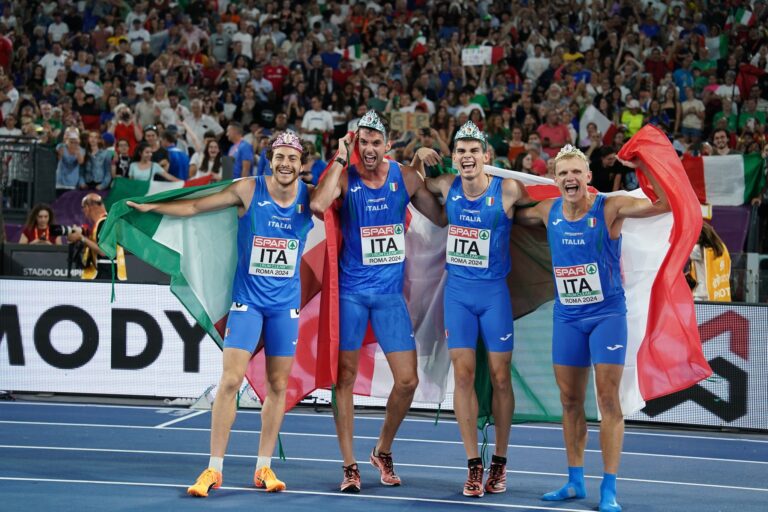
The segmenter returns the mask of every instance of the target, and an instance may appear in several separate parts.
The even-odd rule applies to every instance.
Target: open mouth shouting
[[[580,187],[578,183],[579,182],[572,182],[568,183],[565,183],[563,189],[564,187],[566,197],[574,197],[578,194]]]
[[[367,152],[363,154],[363,163],[366,168],[370,169],[376,166],[378,159],[378,155],[374,152]]]

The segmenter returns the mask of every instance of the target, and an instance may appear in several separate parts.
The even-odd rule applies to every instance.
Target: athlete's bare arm
[[[531,201],[530,197],[524,185],[517,180],[510,178],[505,178],[502,183],[502,193],[503,207],[508,217],[511,218],[515,215],[515,206],[529,204]]]
[[[515,209],[515,222],[521,225],[532,226],[544,225],[546,228],[546,220],[549,216],[550,210],[555,199],[546,199],[539,202],[533,206],[523,207],[522,206]]]
[[[424,180],[417,172],[416,170],[409,166],[401,166],[401,170],[407,191],[414,206],[431,221],[438,226],[447,226],[447,216],[443,207],[438,201],[436,196],[428,190]]]
[[[314,214],[321,217],[324,212],[337,198],[342,197],[346,190],[347,184],[347,176],[346,167],[334,159],[330,167],[320,180],[316,188],[312,191],[311,196],[310,207]],[[349,162],[350,155],[353,150],[356,136],[355,134],[348,134],[339,141],[339,147],[337,157]]]
[[[254,187],[254,179],[242,179],[236,181],[221,191],[201,198],[155,203],[136,203],[128,200],[127,205],[141,212],[148,212],[152,211],[162,214],[183,217],[193,216],[200,213],[223,209],[229,207],[236,206],[240,215],[244,214],[253,195]]]

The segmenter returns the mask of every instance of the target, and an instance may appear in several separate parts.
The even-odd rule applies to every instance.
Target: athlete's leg
[[[624,366],[615,364],[595,364],[595,371],[598,406],[601,414],[600,433],[600,440],[604,466],[604,477],[601,487],[600,512],[615,512],[622,509],[616,501],[616,475],[618,470],[623,441],[624,429],[624,422],[619,397],[619,386]]]
[[[479,458],[477,429],[478,401],[474,385],[475,381],[476,350],[468,348],[451,348],[450,355],[454,372],[454,411],[466,454],[468,459]]]
[[[267,388],[267,394],[261,410],[261,431],[258,455],[262,457],[271,457],[274,451],[278,433],[284,416],[286,391],[289,375],[293,360],[293,356],[273,356],[266,358]]]
[[[491,381],[493,388],[492,410],[494,418],[495,442],[495,449],[494,454],[500,457],[506,457],[510,434],[511,425],[515,404],[514,395],[511,383],[511,369],[512,351],[508,352],[488,352],[488,359],[490,370]]]
[[[407,350],[387,353],[386,357],[393,374],[394,384],[387,402],[385,418],[376,448],[375,453],[391,453],[392,444],[397,431],[410,408],[418,382],[416,350]]]
[[[355,463],[355,459],[353,447],[354,417],[353,390],[358,368],[359,350],[340,350],[337,379],[335,390],[336,406],[334,413],[334,417],[339,445],[342,454],[344,467]]]
[[[211,457],[224,457],[231,429],[236,413],[236,402],[235,397],[243,381],[248,364],[251,358],[251,353],[243,349],[225,347],[223,351],[223,369],[212,409],[211,436]]]
[[[337,379],[335,390],[336,407],[334,411],[334,418],[338,440],[343,459],[343,465],[348,466],[355,463],[353,444],[354,417],[353,391],[358,369],[359,351],[362,345],[369,318],[369,308],[355,295],[342,295],[339,300],[340,330],[340,345],[339,350]]]

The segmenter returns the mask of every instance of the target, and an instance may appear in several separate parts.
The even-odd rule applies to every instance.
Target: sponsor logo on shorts
[[[231,331],[230,332],[230,328],[226,328],[225,330],[225,334],[224,336],[225,338],[229,336]]]
[[[295,309],[291,309],[290,312],[290,318],[293,319],[299,318],[300,311],[301,310],[297,308]]]
[[[619,349],[623,347],[623,345],[617,344],[616,345],[605,347],[610,351],[614,351]]]
[[[294,346],[297,345],[298,341],[298,338],[296,341],[295,339],[292,343]]]
[[[507,341],[512,337],[513,333],[507,333],[506,335],[499,338],[502,341]]]
[[[445,338],[448,339],[449,335],[449,330],[447,329],[445,329]]]
[[[248,305],[246,304],[241,303],[237,302],[233,302],[230,311],[236,311],[243,312],[248,310]]]

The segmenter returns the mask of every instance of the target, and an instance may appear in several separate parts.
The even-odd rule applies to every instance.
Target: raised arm
[[[335,159],[340,158],[348,163],[351,152],[350,148],[354,148],[355,134],[348,133],[346,136],[339,140],[337,156],[331,163],[330,167],[321,179],[311,195],[310,208],[315,215],[322,215],[325,211],[342,193],[342,188],[346,188],[346,174],[344,171],[346,167]]]
[[[622,161],[620,162],[627,167],[634,168],[639,168],[648,179],[653,187],[654,191],[658,196],[657,201],[652,203],[649,199],[634,198],[626,196],[616,196],[610,197],[606,204],[607,210],[615,215],[614,221],[629,218],[644,218],[659,215],[671,211],[666,193],[658,183],[653,175],[641,161],[637,160],[632,162]]]
[[[224,209],[228,207],[237,206],[241,215],[245,210],[246,201],[250,202],[254,190],[253,180],[242,179],[233,183],[221,191],[205,197],[161,203],[136,203],[128,200],[127,205],[141,212],[155,212],[160,214],[184,217],[188,217],[200,213]]]

